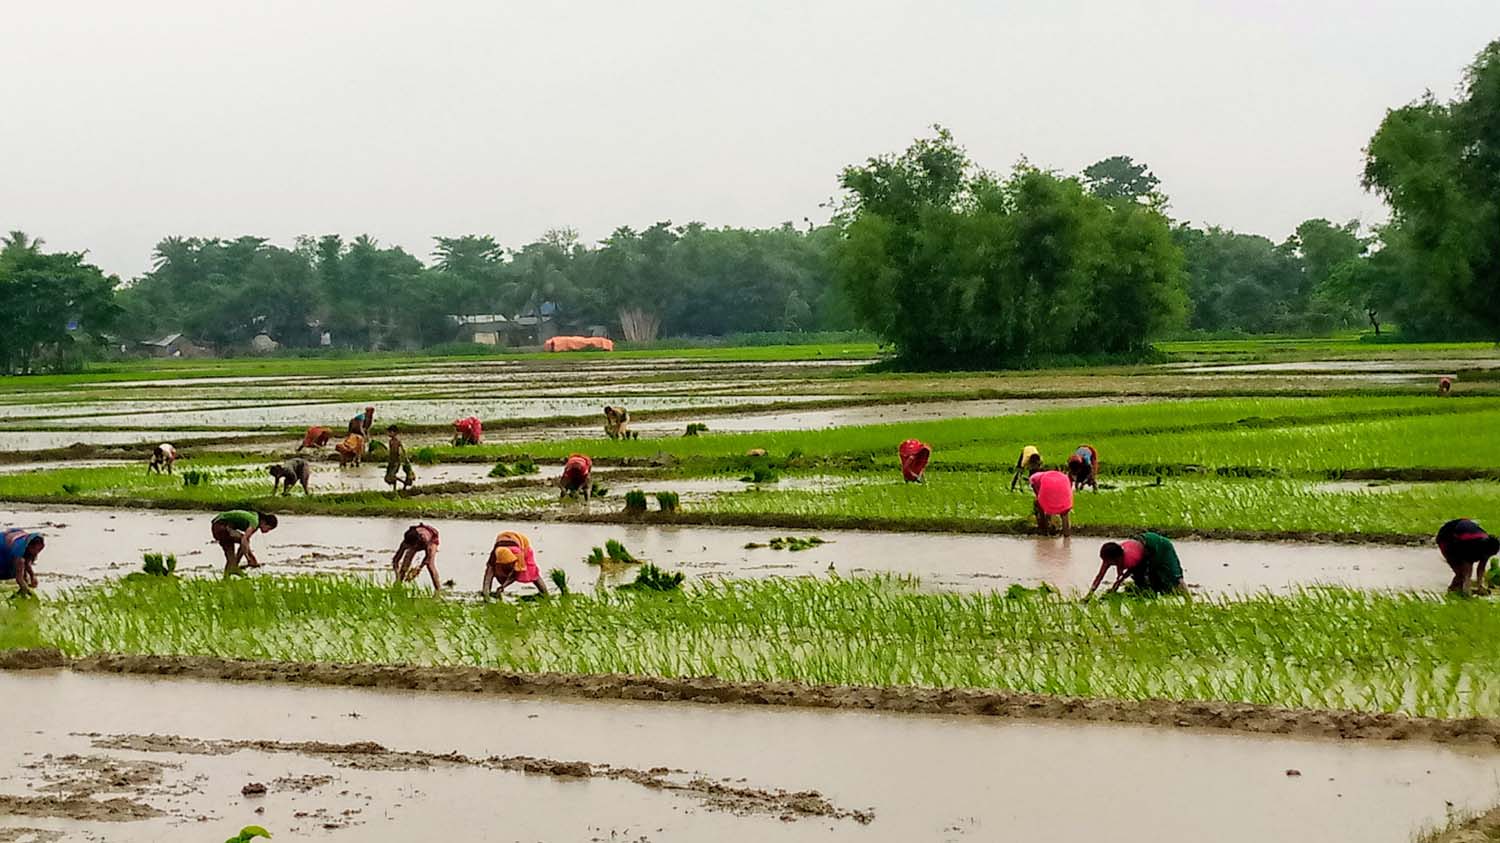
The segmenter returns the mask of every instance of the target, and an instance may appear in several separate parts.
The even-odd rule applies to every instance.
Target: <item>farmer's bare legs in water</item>
[[[234,533],[230,539],[223,539],[219,542],[226,559],[225,573],[233,573],[238,567],[240,541],[239,543],[239,533]]]
[[[435,592],[441,592],[440,578],[435,561],[437,553],[434,549],[426,549],[416,546],[403,545],[396,553],[392,563],[394,573],[398,582],[414,581],[424,568],[428,571]],[[420,564],[413,567],[412,563],[419,550],[423,551],[423,558]]]
[[[392,560],[392,568],[397,582],[405,582],[408,578],[408,569],[417,549],[402,544],[397,550]]]
[[[1489,593],[1489,589],[1484,580],[1484,576],[1486,568],[1486,562],[1482,560],[1476,560],[1473,564],[1473,584],[1472,589],[1473,593],[1483,595]]]

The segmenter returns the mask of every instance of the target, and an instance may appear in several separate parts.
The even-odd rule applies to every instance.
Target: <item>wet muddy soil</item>
[[[601,576],[630,577],[631,570],[606,573],[581,561],[610,537],[622,541],[636,556],[695,577],[744,577],[890,573],[917,575],[927,587],[958,590],[1002,590],[1015,583],[1031,586],[1044,582],[1066,589],[1086,589],[1098,569],[1098,539],[767,529],[519,522],[430,519],[443,535],[439,569],[463,591],[478,589],[482,574],[480,559],[501,529],[520,529],[533,539],[542,568],[562,567],[577,587],[585,587]],[[1441,589],[1450,575],[1435,550],[1425,547],[1182,540],[1176,542],[1188,582],[1204,592],[1284,591],[1298,586],[1331,584],[1370,589]],[[93,508],[6,507],[0,510],[0,524],[40,528],[49,538],[39,569],[44,586],[117,576],[138,568],[142,552],[175,552],[184,571],[221,569],[223,557],[209,539],[210,513],[116,510]],[[268,571],[384,571],[405,529],[417,519],[286,515],[277,530],[254,540]],[[821,536],[828,543],[802,552],[746,547],[788,534]]]
[[[0,828],[32,828],[92,841],[219,841],[253,822],[284,839],[403,841],[425,839],[640,841],[1112,840],[1130,843],[1201,839],[1208,828],[1217,841],[1408,841],[1413,831],[1442,823],[1448,803],[1460,810],[1482,810],[1496,798],[1494,752],[1418,743],[1341,742],[1091,723],[1059,723],[870,712],[539,698],[114,676],[66,671],[0,672],[0,697],[28,700],[27,726],[0,745],[0,792],[12,798],[42,797],[59,777],[94,781],[88,767],[156,765],[151,775],[124,778],[75,797],[95,804],[117,799],[161,814],[125,821],[0,813]],[[1148,782],[1173,797],[1173,810],[1153,814],[1150,822],[1121,822],[1139,806],[1139,790],[1121,782]],[[251,782],[265,785],[265,795],[242,795]]]

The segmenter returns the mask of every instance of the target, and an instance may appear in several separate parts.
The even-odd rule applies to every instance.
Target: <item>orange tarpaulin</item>
[[[601,337],[558,336],[546,340],[544,344],[545,350],[551,352],[588,350],[594,350],[613,351],[614,345],[610,339]]]

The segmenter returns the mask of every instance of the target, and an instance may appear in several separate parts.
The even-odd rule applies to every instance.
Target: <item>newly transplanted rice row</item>
[[[1459,515],[1500,524],[1500,483],[1490,481],[1442,482],[1337,490],[1295,480],[1171,476],[1159,484],[1148,478],[1115,478],[1103,493],[1081,492],[1075,496],[1074,524],[1081,528],[1111,527],[1126,531],[1147,527],[1171,532],[1308,533],[1431,536],[1442,522]],[[271,498],[263,469],[258,464],[239,473],[211,470],[206,485],[184,486],[180,478],[148,477],[137,467],[62,470],[35,474],[0,475],[0,498],[70,503],[110,503],[213,509],[249,507],[296,514],[531,517],[551,514],[585,519],[616,514],[620,505],[605,497],[588,506],[559,504],[551,488],[543,485],[548,469],[532,485],[469,490],[463,493],[401,496],[375,491]],[[713,518],[722,523],[783,523],[817,527],[879,525],[1006,532],[1030,530],[1031,496],[1023,491],[1010,492],[1006,475],[989,472],[932,471],[924,485],[908,485],[892,474],[861,474],[844,483],[785,491],[767,485],[693,500],[683,508],[684,518]],[[671,479],[631,484],[652,492],[671,488]]]
[[[1146,434],[1159,436],[1174,432],[1225,429],[1248,437],[1302,424],[1355,424],[1362,420],[1398,423],[1412,417],[1462,418],[1471,413],[1500,412],[1500,402],[1485,398],[1454,400],[1423,398],[1332,398],[1228,399],[1088,407],[997,417],[843,427],[826,430],[712,434],[690,437],[612,441],[593,438],[550,442],[487,445],[477,449],[440,449],[440,455],[457,454],[560,459],[581,450],[596,458],[645,460],[667,455],[679,460],[734,458],[755,447],[779,456],[797,452],[808,458],[870,454],[880,463],[895,464],[894,443],[913,436],[931,444],[939,455],[959,456],[977,448],[970,458],[986,464],[1013,463],[1021,444],[1048,444],[1059,459],[1080,443]],[[1174,454],[1156,455],[1153,460],[1174,461]],[[1433,450],[1449,446],[1439,441],[1430,443]],[[1215,458],[1211,465],[1235,464]]]
[[[1500,482],[1426,483],[1384,491],[1332,491],[1292,480],[1177,479],[1158,485],[1143,479],[1120,481],[1118,488],[1097,494],[1087,491],[1075,494],[1074,525],[1113,525],[1121,527],[1150,527],[1175,531],[1256,531],[1282,533],[1398,534],[1427,537],[1444,521],[1460,515],[1500,524]],[[1031,495],[1010,492],[1004,479],[991,473],[945,472],[931,474],[921,487],[903,483],[900,478],[881,478],[815,491],[759,489],[715,497],[696,505],[696,510],[732,516],[792,516],[800,523],[832,518],[881,522],[955,522],[1016,521],[1021,527],[1032,512]]]
[[[482,604],[426,598],[406,589],[353,578],[261,577],[228,582],[203,579],[120,581],[74,590],[38,605],[8,603],[0,612],[0,646],[52,644],[75,656],[102,652],[197,655],[294,661],[487,666],[526,672],[552,671],[891,686],[974,687],[1085,697],[1238,701],[1305,709],[1346,709],[1452,718],[1500,715],[1500,652],[1481,644],[1500,633],[1500,613],[1487,601],[1319,589],[1278,596],[1080,602],[1056,597],[922,593],[898,579],[737,581],[695,584],[685,596],[607,593],[528,603]]]

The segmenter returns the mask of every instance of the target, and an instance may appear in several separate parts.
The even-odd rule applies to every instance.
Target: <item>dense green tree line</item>
[[[337,236],[302,239],[290,250],[250,236],[232,240],[169,237],[157,246],[153,269],[119,294],[128,328],[138,336],[181,330],[200,341],[227,348],[263,332],[287,346],[315,345],[325,330],[338,346],[361,348],[421,347],[454,340],[458,327],[448,316],[462,314],[547,315],[566,328],[601,325],[628,339],[654,339],[658,335],[720,335],[740,332],[821,330],[850,327],[823,257],[833,233],[827,230],[799,231],[788,226],[766,230],[716,229],[659,223],[640,232],[623,227],[595,247],[582,244],[571,230],[556,230],[521,248],[508,251],[490,236],[438,237],[431,266],[398,248],[387,248],[362,235],[348,242]]]

